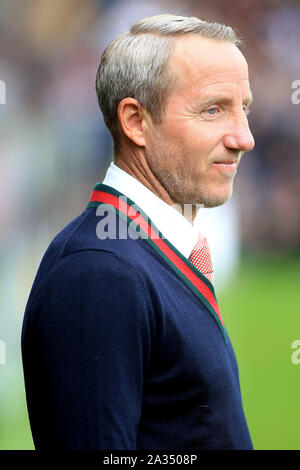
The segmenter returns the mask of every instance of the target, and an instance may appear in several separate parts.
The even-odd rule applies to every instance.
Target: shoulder
[[[97,286],[93,295],[100,293],[103,298],[107,295],[122,296],[134,293],[135,300],[140,297],[150,304],[148,284],[151,283],[151,276],[147,275],[149,270],[145,258],[146,244],[130,238],[120,239],[115,238],[99,239],[96,231],[99,220],[94,209],[86,210],[69,224],[53,239],[43,257],[34,281],[30,296],[31,301],[36,297],[47,295],[57,295],[68,288],[71,293],[76,286],[77,291],[82,291],[86,295],[92,292],[93,286]],[[124,221],[119,220],[118,222],[126,225]]]
[[[93,250],[102,253],[113,253],[118,257],[124,260],[128,258],[135,259],[137,263],[141,258],[141,253],[145,248],[145,244],[140,242],[138,233],[133,230],[132,226],[116,214],[107,214],[104,210],[100,212],[95,208],[89,208],[70,223],[54,238],[45,254],[46,259],[62,258],[80,252]]]
[[[108,220],[94,208],[89,208],[64,228],[53,240],[49,246],[42,260],[39,272],[44,277],[51,270],[64,267],[72,269],[73,265],[81,264],[80,269],[95,270],[99,273],[104,272],[113,274],[120,272],[136,278],[143,278],[149,282],[153,281],[153,267],[155,263],[156,271],[163,264],[156,252],[134,229],[132,224],[118,216],[113,220]],[[106,222],[112,223],[112,230],[106,234]]]
[[[113,332],[122,330],[124,334],[131,334],[129,330],[143,332],[149,337],[155,334],[156,328],[157,304],[143,277],[130,260],[117,253],[106,250],[100,250],[85,249],[70,253],[57,259],[48,272],[44,274],[38,273],[26,306],[26,316],[36,322],[44,324],[43,328],[51,326],[56,329],[56,325],[64,325],[69,331],[78,328],[85,328],[89,325],[98,325],[97,329],[105,329],[109,335]]]
[[[78,302],[78,296],[84,296],[91,306],[106,299],[107,303],[114,304],[115,299],[121,303],[128,297],[128,305],[133,302],[139,308],[152,312],[150,316],[155,315],[153,311],[161,311],[161,304],[159,292],[160,278],[156,273],[162,269],[161,262],[153,249],[144,240],[127,237],[123,239],[114,238],[100,239],[97,235],[96,228],[99,221],[95,209],[88,209],[64,228],[53,240],[47,250],[41,262],[33,284],[28,302],[31,306],[36,303],[43,304],[50,298],[63,303],[68,299],[70,303],[73,297]],[[122,231],[127,227],[127,223],[120,219],[117,224],[123,224]]]

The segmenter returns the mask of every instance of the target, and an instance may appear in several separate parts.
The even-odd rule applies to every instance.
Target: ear
[[[120,125],[125,135],[137,145],[140,146],[145,146],[144,130],[145,118],[145,113],[141,105],[136,99],[127,97],[119,103],[117,113]]]

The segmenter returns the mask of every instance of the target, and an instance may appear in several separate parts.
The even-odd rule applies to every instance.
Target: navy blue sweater
[[[56,236],[43,257],[28,300],[22,329],[22,353],[28,410],[34,442],[37,449],[178,449],[182,450],[219,449],[251,449],[252,445],[243,411],[236,360],[230,341],[218,313],[213,287],[160,233],[157,241],[132,235],[139,223],[116,210],[116,238],[101,240],[96,236],[96,227],[101,219],[96,212],[96,207],[107,200],[102,194],[115,197],[119,194],[107,186],[97,185],[88,208]],[[117,235],[122,232],[122,239]]]

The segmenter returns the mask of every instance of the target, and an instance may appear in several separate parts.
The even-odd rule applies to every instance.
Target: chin
[[[227,191],[221,194],[215,194],[213,193],[209,194],[205,194],[202,198],[202,204],[203,204],[205,208],[210,208],[217,207],[224,204],[225,203],[231,198],[232,194],[232,189],[231,187],[230,191]]]

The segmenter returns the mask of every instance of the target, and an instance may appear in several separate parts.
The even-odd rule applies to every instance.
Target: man
[[[215,296],[212,271],[206,238],[195,233],[191,222],[199,205],[213,207],[224,203],[231,196],[233,180],[242,154],[255,146],[246,117],[251,99],[247,63],[238,46],[238,39],[231,28],[193,18],[160,15],[143,19],[113,41],[103,54],[97,76],[97,93],[105,121],[114,138],[115,156],[102,185],[98,183],[92,192],[87,209],[54,239],[43,258],[28,301],[22,331],[22,351],[29,416],[36,448],[101,449],[251,449],[252,445],[242,406],[236,360]],[[192,207],[188,218],[183,210]]]

